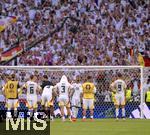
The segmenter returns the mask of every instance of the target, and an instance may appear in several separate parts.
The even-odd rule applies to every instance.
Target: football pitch
[[[86,122],[81,122],[83,121],[79,120],[76,122],[71,122],[69,121],[63,122],[59,119],[58,119],[53,122],[50,123],[50,135],[150,135],[150,120],[132,119],[127,119],[124,121],[120,119],[121,120],[117,121],[114,119],[100,119],[94,120],[92,123],[88,118]]]

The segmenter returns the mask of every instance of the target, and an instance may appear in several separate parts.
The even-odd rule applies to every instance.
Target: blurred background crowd
[[[32,48],[25,51],[18,56],[16,60],[17,65],[139,65],[139,54],[150,59],[150,41],[149,6],[150,4],[148,0],[0,0],[0,19],[4,18],[7,16],[13,16],[17,17],[17,21],[3,30],[0,34],[0,52],[6,51],[17,45],[21,46],[25,50],[35,42],[38,41]],[[49,36],[39,41],[41,38],[47,36],[45,35],[50,34]],[[69,18],[64,21],[65,17],[71,17]],[[64,22],[64,23],[60,29],[60,25]],[[14,64],[11,61],[9,65]],[[58,32],[52,32],[56,30]]]

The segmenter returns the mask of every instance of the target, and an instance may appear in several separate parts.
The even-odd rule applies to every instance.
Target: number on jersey
[[[34,94],[34,85],[32,84],[31,83],[29,87],[30,93],[30,94]]]
[[[63,89],[61,89],[61,93],[65,93],[65,86],[64,85],[60,87]]]
[[[122,83],[118,83],[117,87],[118,91],[122,91]]]

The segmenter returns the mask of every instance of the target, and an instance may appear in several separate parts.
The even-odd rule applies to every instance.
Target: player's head
[[[120,73],[119,72],[117,76],[119,77],[117,78],[122,78],[122,74]]]
[[[80,81],[80,76],[76,76],[76,82],[79,83]]]
[[[7,81],[11,80],[11,75],[7,75],[6,78]]]
[[[46,80],[48,80],[48,76],[47,75],[43,75],[43,79]]]
[[[12,74],[11,76],[11,80],[14,81],[16,77],[15,78],[15,74]]]
[[[35,81],[35,76],[34,75],[30,75],[30,80]]]
[[[92,81],[92,77],[91,76],[87,76],[87,81]]]
[[[61,78],[60,82],[68,82],[68,80],[66,76],[64,74]]]

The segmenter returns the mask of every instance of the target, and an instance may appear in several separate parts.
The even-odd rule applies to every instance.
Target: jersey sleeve
[[[94,89],[93,92],[96,93],[96,87],[94,85]]]
[[[39,85],[37,85],[37,88],[40,90],[43,88]]]
[[[126,90],[127,86],[126,83],[124,81],[124,87]]]
[[[112,82],[110,86],[113,87],[115,86],[115,82]]]

